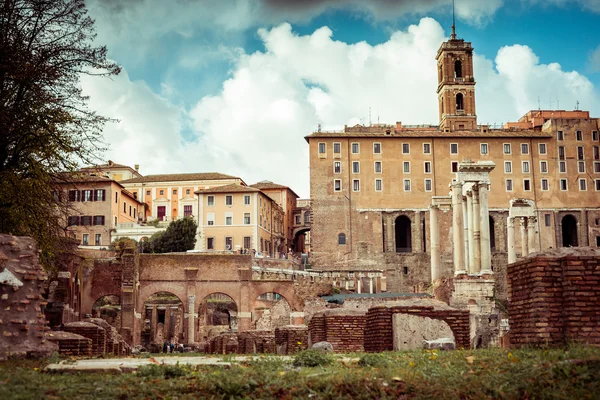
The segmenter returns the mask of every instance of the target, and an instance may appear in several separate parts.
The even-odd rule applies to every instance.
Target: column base
[[[490,269],[482,269],[479,273],[479,275],[494,275],[494,272]]]
[[[454,275],[457,276],[463,275],[467,275],[469,273],[465,270],[457,270],[459,271],[455,271]]]

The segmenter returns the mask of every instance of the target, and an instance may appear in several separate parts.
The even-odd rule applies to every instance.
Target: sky
[[[452,1],[443,0],[85,0],[90,14],[96,23],[96,44],[107,45],[108,57],[123,66],[121,74],[110,79],[84,75],[80,83],[92,109],[119,121],[105,125],[104,138],[109,148],[100,158],[132,166],[139,163],[142,175],[165,173],[219,172],[241,177],[249,185],[266,179],[290,187],[303,198],[310,197],[308,147],[304,137],[317,129],[340,130],[346,125],[377,123],[438,124],[436,54],[441,43],[449,38],[452,21]],[[583,109],[600,118],[600,0],[455,0],[456,35],[474,46],[474,68],[478,122],[499,126],[506,121],[514,121],[531,109]]]

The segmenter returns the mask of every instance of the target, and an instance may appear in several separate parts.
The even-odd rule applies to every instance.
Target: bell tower
[[[439,125],[441,131],[477,130],[477,121],[475,107],[475,81],[473,75],[473,49],[470,43],[456,37],[454,21],[453,20],[451,39],[441,44],[436,56],[438,72],[438,85],[437,89],[439,108]]]

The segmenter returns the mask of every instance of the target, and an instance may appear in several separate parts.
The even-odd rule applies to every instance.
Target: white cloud
[[[598,13],[600,13],[600,0],[522,0],[527,4],[537,6],[537,5],[546,6],[557,6],[561,7],[578,6],[583,9]]]
[[[435,54],[445,35],[441,27],[434,19],[424,18],[418,24],[394,33],[387,42],[374,46],[363,42],[351,45],[333,39],[331,30],[324,26],[310,35],[298,36],[287,23],[269,30],[259,30],[259,36],[265,45],[266,51],[249,54],[239,52],[230,77],[217,94],[199,99],[189,113],[154,93],[143,83],[131,82],[125,74],[110,84],[84,81],[84,87],[92,96],[92,107],[122,120],[120,125],[107,127],[107,140],[113,144],[109,156],[117,162],[142,165],[142,173],[216,171],[237,175],[249,183],[265,179],[288,185],[302,196],[308,196],[308,149],[303,137],[315,130],[320,122],[324,129],[342,129],[344,124],[367,123],[371,106],[372,122],[393,123],[400,120],[405,124],[437,124],[436,75]],[[480,123],[513,121],[529,110],[537,108],[539,95],[543,107],[547,108],[548,99],[558,97],[562,108],[571,109],[577,101],[594,115],[600,114],[600,103],[597,91],[586,77],[576,72],[563,71],[558,64],[541,64],[532,50],[525,46],[514,45],[501,48],[494,61],[475,54],[475,70],[478,116]],[[192,143],[182,140],[182,130],[189,122],[198,139]]]
[[[591,51],[589,55],[588,62],[590,69],[595,72],[600,72],[600,46],[599,44],[597,48],[592,51]]]

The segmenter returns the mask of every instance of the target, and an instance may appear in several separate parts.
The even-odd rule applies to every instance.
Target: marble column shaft
[[[472,269],[473,273],[478,274],[481,270],[481,224],[480,212],[479,191],[478,187],[474,185],[473,190],[473,227],[474,229],[473,234],[474,242],[473,246],[474,260],[474,265]]]
[[[196,326],[195,317],[195,302],[196,296],[191,294],[188,298],[188,334],[187,341],[189,345],[195,342],[195,324]]]
[[[451,184],[452,190],[452,199],[453,221],[453,250],[455,274],[462,274],[466,273],[464,261],[464,232],[462,206],[462,184],[455,182]]]
[[[440,254],[440,246],[439,223],[439,208],[436,206],[430,206],[430,235],[431,257],[431,275],[432,283],[440,277],[440,263],[441,259]]]
[[[470,263],[469,228],[469,219],[470,215],[468,209],[468,196],[462,196],[461,194],[462,204],[463,233],[464,246],[463,244],[464,252],[464,269],[468,274],[470,270]]]
[[[475,260],[474,245],[474,235],[473,202],[473,193],[470,189],[466,194],[467,204],[467,210],[466,214],[467,226],[467,251],[468,257],[465,258],[468,262],[467,269],[470,273],[474,273]]]
[[[528,243],[528,254],[534,253],[537,251],[536,246],[536,231],[537,219],[534,217],[528,217],[527,229]]]
[[[479,185],[479,196],[481,228],[481,273],[489,274],[492,273],[491,262],[491,254],[490,231],[489,217],[488,194],[488,184]]]
[[[521,216],[520,220],[520,224],[521,244],[521,257],[525,257],[528,253],[528,241],[526,229],[526,218]]]
[[[515,243],[514,217],[507,217],[507,243],[508,263],[510,264],[516,261]]]

